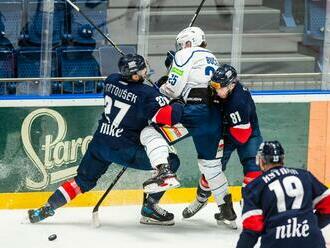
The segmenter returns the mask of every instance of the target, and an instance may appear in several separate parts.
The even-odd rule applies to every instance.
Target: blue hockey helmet
[[[214,73],[211,78],[211,86],[216,89],[219,89],[227,86],[231,83],[235,81],[237,77],[237,73],[234,67],[231,66],[227,64],[224,64],[218,68]]]
[[[119,59],[118,66],[120,73],[125,77],[129,77],[146,68],[147,66],[145,60],[141,55],[135,54],[126,54]]]
[[[284,150],[280,142],[275,140],[276,141],[265,141],[260,145],[257,156],[261,157],[265,164],[283,164],[284,158]]]

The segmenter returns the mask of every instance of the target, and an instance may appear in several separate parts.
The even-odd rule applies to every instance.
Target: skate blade
[[[158,225],[167,226],[171,226],[175,224],[174,220],[164,221],[159,221],[148,217],[142,216],[140,220],[141,225],[142,224],[151,225]]]
[[[144,188],[144,192],[148,194],[156,193],[164,191],[171,189],[180,187],[180,182],[174,177],[172,178],[170,178],[166,179],[162,185],[158,185],[157,183],[150,184],[145,186]]]
[[[224,220],[217,220],[217,224],[219,225],[223,225],[227,227],[228,228],[236,230],[238,228],[235,220],[232,221],[223,219]]]

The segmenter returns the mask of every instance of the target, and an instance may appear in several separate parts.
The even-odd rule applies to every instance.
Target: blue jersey
[[[309,172],[305,170],[282,167],[276,167],[264,173],[246,186],[243,190],[244,205],[242,214],[243,230],[237,245],[238,248],[245,247],[253,247],[260,235],[261,237],[261,248],[290,247],[309,248],[314,247],[325,248],[325,242],[319,227],[316,216],[313,212],[315,209],[317,214],[330,214],[330,191]]]
[[[167,105],[168,101],[165,97],[160,94],[159,91],[152,87],[144,84],[138,83],[127,82],[123,79],[121,74],[116,73],[111,75],[106,79],[104,89],[105,109],[96,131],[94,137],[102,139],[104,143],[112,148],[126,148],[140,143],[139,139],[141,130],[146,127],[161,107]]]
[[[259,147],[262,141],[261,133],[260,133],[258,121],[255,104],[248,89],[238,82],[237,82],[232,92],[226,99],[221,101],[222,111],[224,118],[224,147],[223,156],[221,161],[224,171],[233,151],[236,150],[243,168],[244,176],[243,184],[247,184],[260,174],[260,168],[255,162],[255,158]]]
[[[222,103],[224,120],[225,124],[225,131],[230,137],[232,141],[238,144],[242,144],[246,143],[248,139],[252,136],[260,136],[260,132],[259,127],[255,104],[248,89],[238,82],[237,82],[235,87],[231,93]]]

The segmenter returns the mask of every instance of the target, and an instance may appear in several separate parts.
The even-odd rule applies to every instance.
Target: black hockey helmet
[[[139,71],[142,70],[147,67],[145,60],[141,55],[135,54],[126,54],[119,59],[118,66],[120,73],[125,77],[129,77],[135,74]]]
[[[283,164],[284,158],[284,150],[280,142],[275,140],[276,141],[265,141],[260,145],[257,156],[261,157],[265,164]]]
[[[211,78],[211,86],[216,89],[222,88],[227,86],[231,83],[235,81],[237,77],[237,73],[234,67],[231,66],[227,64],[224,64],[218,68],[214,73]]]

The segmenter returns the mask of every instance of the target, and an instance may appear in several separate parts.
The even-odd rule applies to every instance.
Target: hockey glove
[[[168,76],[166,75],[164,76],[163,76],[156,81],[155,83],[158,88],[159,88],[164,84],[167,82],[168,78]]]
[[[165,61],[165,63],[164,63],[168,71],[169,71],[171,66],[174,59],[175,54],[176,52],[172,50],[169,50],[167,53]]]
[[[175,104],[180,104],[185,105],[185,103],[183,99],[181,98],[173,98],[175,99],[171,99],[169,103],[171,105],[177,103]]]

